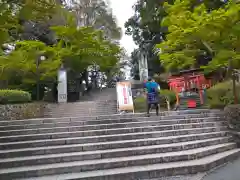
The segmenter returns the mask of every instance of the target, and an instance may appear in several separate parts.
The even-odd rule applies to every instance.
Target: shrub
[[[170,90],[164,89],[160,91],[160,96],[165,97],[163,98],[167,98],[167,99],[170,103],[171,104],[175,104],[176,100],[176,96],[175,92]]]
[[[19,103],[23,103],[30,102],[31,101],[31,97],[30,93],[26,92],[27,91],[17,90],[3,89],[1,90],[0,91],[0,104],[6,104]]]
[[[170,104],[170,105],[175,104],[176,98],[175,92],[165,89],[164,89],[160,91],[160,102],[159,102],[161,107],[167,108],[167,104],[166,100],[168,100]],[[141,96],[142,97],[136,97],[138,98],[134,99],[134,107],[136,112],[146,112],[147,108],[146,98]]]
[[[146,112],[147,109],[146,98],[142,96],[140,96],[134,99],[134,108],[136,112]]]
[[[171,109],[171,105],[175,104],[176,100],[176,96],[175,92],[170,90],[164,89],[165,90],[161,90],[160,93],[160,106],[163,107],[167,108],[169,110]]]
[[[232,81],[227,81],[225,82],[219,83],[212,87],[207,90],[207,103],[210,108],[223,108],[227,105],[233,104],[234,103],[234,99],[232,85]],[[239,92],[240,88],[240,86],[238,85],[235,87],[237,88],[237,92]]]

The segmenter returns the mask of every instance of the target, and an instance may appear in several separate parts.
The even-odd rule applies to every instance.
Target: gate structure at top
[[[199,98],[201,106],[202,105],[203,105],[205,100],[204,96],[206,89],[211,87],[212,85],[212,80],[210,79],[205,78],[204,74],[202,73],[200,69],[196,69],[192,70],[182,71],[181,72],[175,75],[170,76],[168,80],[168,82],[170,89],[176,92],[177,105],[181,104],[181,99],[188,98],[187,103],[186,101],[188,107],[195,107],[196,105],[197,98]],[[190,105],[193,104],[195,105]]]

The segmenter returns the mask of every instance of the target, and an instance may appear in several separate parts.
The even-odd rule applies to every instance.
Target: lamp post
[[[36,86],[37,84],[36,95],[37,97],[36,98],[38,102],[40,98],[40,86],[39,81],[40,83],[40,77],[39,66],[42,60],[43,61],[46,59],[45,56],[41,55],[43,56],[40,56],[40,57],[36,59],[36,73],[37,79]]]

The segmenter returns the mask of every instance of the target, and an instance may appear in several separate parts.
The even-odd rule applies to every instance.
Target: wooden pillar
[[[179,105],[179,97],[178,92],[179,91],[175,90],[176,96],[176,104]]]
[[[204,104],[203,99],[202,88],[200,86],[200,79],[198,75],[197,78],[197,83],[199,91],[200,101],[202,106]]]
[[[212,87],[212,80],[211,79],[207,80],[209,81],[209,88]]]

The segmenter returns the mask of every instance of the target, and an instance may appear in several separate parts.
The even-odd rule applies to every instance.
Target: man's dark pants
[[[155,106],[156,111],[156,115],[159,115],[159,97],[158,93],[148,93],[147,96],[147,115],[150,115],[150,110],[152,106]]]

